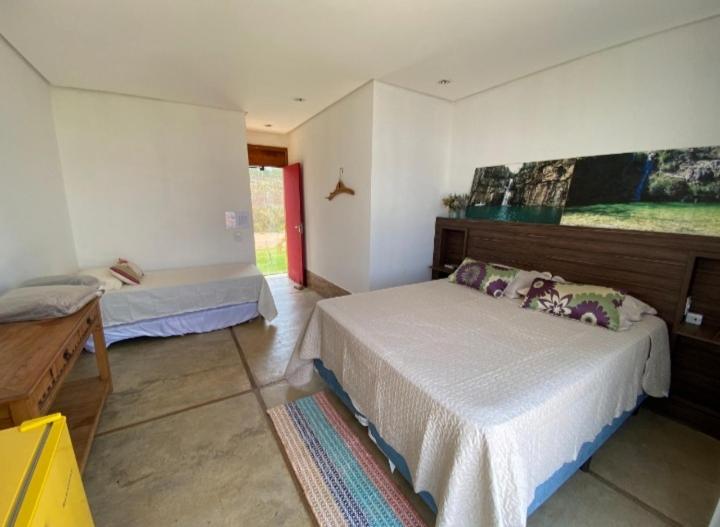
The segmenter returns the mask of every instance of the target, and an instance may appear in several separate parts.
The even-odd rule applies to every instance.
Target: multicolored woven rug
[[[298,478],[316,518],[321,526],[425,526],[423,521],[390,477],[351,430],[333,406],[326,391],[268,410],[295,473]]]

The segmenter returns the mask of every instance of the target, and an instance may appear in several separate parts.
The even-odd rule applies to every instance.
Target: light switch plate
[[[703,315],[698,313],[688,312],[685,317],[685,322],[689,324],[696,325],[702,325]]]
[[[244,229],[248,229],[250,226],[250,212],[247,210],[239,210],[237,211],[227,211],[224,213],[225,217],[225,228],[228,230],[238,229],[239,228]]]
[[[225,229],[229,230],[233,229],[237,227],[237,215],[235,211],[225,211]]]

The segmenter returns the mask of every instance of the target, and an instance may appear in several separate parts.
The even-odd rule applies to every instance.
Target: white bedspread
[[[209,309],[257,301],[259,313],[270,322],[277,314],[275,304],[267,282],[255,265],[236,263],[178,269],[173,269],[147,272],[140,285],[124,286],[120,289],[107,292],[101,299],[101,307],[103,323],[106,327]]]
[[[358,407],[377,427],[382,437],[408,461],[416,491],[429,490],[438,504],[437,526],[521,526],[526,524],[526,513],[536,488],[565,463],[576,459],[580,446],[595,437],[613,418],[634,407],[637,397],[643,390],[654,397],[669,393],[670,361],[666,324],[656,317],[647,317],[628,331],[616,332],[520,308],[516,301],[496,299],[469,288],[442,280],[319,301],[289,363],[286,375],[291,384],[307,383],[312,372],[311,360],[318,357],[331,369]]]

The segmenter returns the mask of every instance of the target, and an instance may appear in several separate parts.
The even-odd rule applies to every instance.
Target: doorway
[[[289,166],[287,148],[281,147],[248,144],[251,198],[252,203],[257,267],[266,275],[286,273],[289,279],[301,287],[305,285],[305,248],[302,170],[299,162]]]
[[[255,239],[256,265],[264,275],[283,274],[288,272],[287,249],[287,240],[285,228],[285,212],[282,168],[270,167],[250,166],[250,183],[254,233]]]

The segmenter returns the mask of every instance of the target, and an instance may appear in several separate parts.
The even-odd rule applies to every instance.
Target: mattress
[[[669,388],[669,345],[666,325],[657,317],[646,317],[626,332],[616,332],[520,308],[516,301],[493,298],[475,290],[445,281],[435,281],[322,301],[318,303],[288,365],[287,379],[296,385],[307,381],[312,374],[312,359],[319,359],[333,372],[360,412],[373,422],[379,433],[407,462],[416,492],[428,491],[438,505],[437,525],[523,525],[536,488],[566,463],[575,460],[583,444],[593,440],[604,427],[633,407],[643,391],[652,396],[665,396]]]
[[[124,286],[120,289],[107,292],[100,301],[104,327],[111,327],[228,306],[250,303],[257,303],[257,310],[268,322],[276,316],[277,312],[270,289],[264,277],[254,264],[233,264],[216,265],[155,271],[147,271],[140,285]]]

